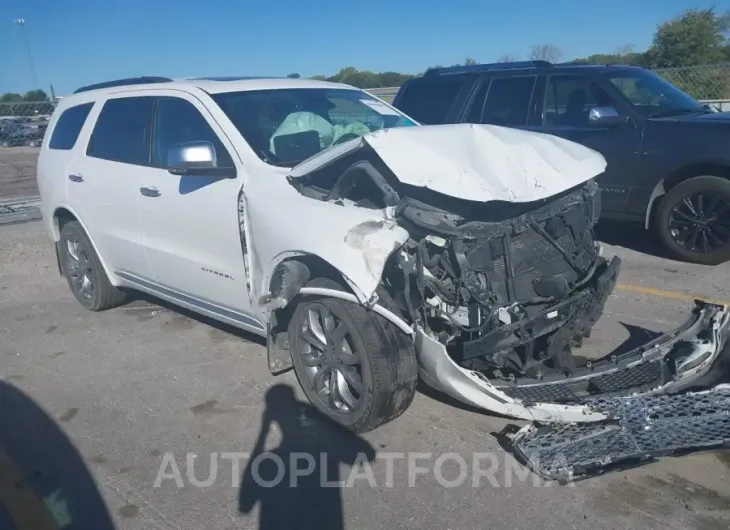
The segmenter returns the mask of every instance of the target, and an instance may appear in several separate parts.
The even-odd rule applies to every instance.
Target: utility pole
[[[29,42],[25,30],[25,21],[23,18],[18,18],[13,22],[19,26],[20,26],[22,36],[26,49],[34,85],[34,89],[40,89],[40,84],[39,84]]]

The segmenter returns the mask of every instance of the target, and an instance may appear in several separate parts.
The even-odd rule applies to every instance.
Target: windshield
[[[294,89],[276,89],[221,93],[212,96],[259,157],[264,161],[273,165],[291,167],[329,147],[380,129],[416,125],[412,120],[363,91],[347,89],[298,88]]]
[[[711,112],[709,109],[686,93],[653,72],[646,70],[637,69],[608,74],[609,81],[619,89],[639,113],[647,117],[665,117],[691,113],[698,113]]]

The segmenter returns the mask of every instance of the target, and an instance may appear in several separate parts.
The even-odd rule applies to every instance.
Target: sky
[[[649,47],[657,25],[692,7],[706,8],[715,6],[719,13],[730,9],[730,0],[613,0],[605,4],[582,0],[388,0],[264,0],[256,2],[241,0],[3,0],[0,4],[0,92],[23,92],[36,88],[23,37],[24,28],[40,87],[48,92],[51,83],[57,95],[65,95],[86,84],[141,75],[158,75],[170,77],[243,75],[282,76],[295,72],[303,76],[331,75],[347,65],[363,70],[417,73],[434,64],[450,65],[470,56],[481,62],[493,62],[506,53],[526,58],[532,44],[552,43],[564,50],[564,60],[613,51],[629,43],[639,52]],[[18,18],[26,20],[23,28],[13,22]]]

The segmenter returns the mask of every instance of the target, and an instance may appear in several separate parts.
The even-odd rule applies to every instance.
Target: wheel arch
[[[117,276],[112,273],[106,262],[104,257],[99,251],[96,243],[92,235],[89,231],[86,225],[73,209],[66,206],[60,206],[55,208],[52,219],[52,227],[53,237],[56,247],[60,243],[61,237],[61,231],[66,224],[73,221],[78,222],[81,226],[89,240],[111,284],[117,287],[121,285],[121,283]]]
[[[645,216],[644,226],[647,230],[651,227],[652,219],[660,198],[678,184],[692,178],[702,176],[715,176],[724,178],[730,180],[730,164],[718,162],[708,162],[704,163],[698,163],[684,166],[674,171],[662,179],[657,183],[652,191],[646,211]]]

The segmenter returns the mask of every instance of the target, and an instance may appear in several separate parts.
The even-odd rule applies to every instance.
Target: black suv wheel
[[[709,265],[716,265],[730,260],[730,180],[714,176],[698,176],[680,183],[663,196],[657,210],[655,226],[659,236],[665,246],[678,258],[690,262]]]

